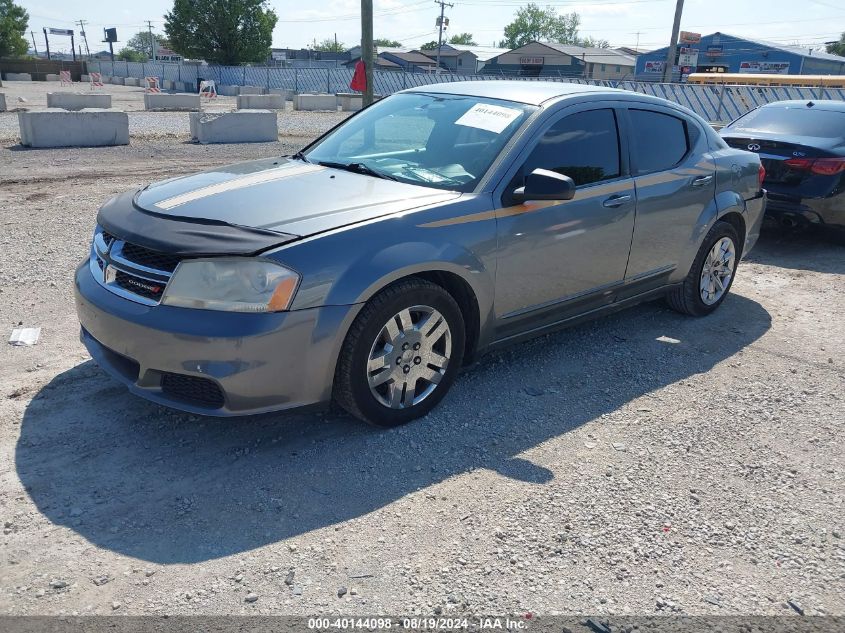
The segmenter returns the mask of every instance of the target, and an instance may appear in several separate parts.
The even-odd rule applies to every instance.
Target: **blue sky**
[[[779,42],[821,46],[823,42],[836,39],[845,28],[845,3],[836,0],[686,0],[681,29],[705,33],[717,31]],[[577,2],[570,0],[540,0],[539,4],[553,6],[561,12],[575,11],[581,15],[581,34],[606,39],[614,46],[639,46],[647,49],[665,46],[669,38],[675,0],[599,0]],[[101,49],[102,28],[114,25],[122,42],[147,25],[145,20],[151,20],[156,31],[163,32],[164,15],[172,5],[172,0],[147,0],[143,2],[88,0],[48,0],[18,1],[30,12],[30,29],[34,30],[40,51],[43,46],[42,27],[75,28],[73,22],[86,19],[90,49]],[[274,32],[273,46],[300,47],[336,34],[339,41],[352,45],[360,40],[360,0],[269,0],[281,19]],[[431,0],[375,0],[375,37],[388,37],[413,47],[437,38],[434,22],[440,8]],[[455,6],[446,11],[451,23],[450,32],[472,32],[480,45],[494,45],[502,36],[502,30],[523,2],[516,0],[451,0]],[[67,51],[70,39],[53,36],[50,49]]]

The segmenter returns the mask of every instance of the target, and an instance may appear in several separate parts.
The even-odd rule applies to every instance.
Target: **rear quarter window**
[[[682,161],[690,149],[690,140],[686,122],[681,118],[655,111],[635,109],[629,109],[633,143],[636,174],[639,175],[672,169]]]

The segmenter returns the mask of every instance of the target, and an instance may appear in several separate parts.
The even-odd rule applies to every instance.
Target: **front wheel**
[[[724,300],[732,285],[738,261],[738,249],[739,239],[736,229],[729,223],[720,221],[715,223],[705,238],[687,276],[682,285],[669,293],[666,298],[670,306],[678,312],[695,316],[704,316],[713,312]]]
[[[462,363],[464,348],[464,324],[460,308],[452,296],[441,287],[422,279],[410,278],[390,286],[371,299],[363,308],[351,327],[341,352],[335,377],[334,396],[336,401],[351,414],[374,425],[385,427],[396,426],[427,414],[445,395]]]

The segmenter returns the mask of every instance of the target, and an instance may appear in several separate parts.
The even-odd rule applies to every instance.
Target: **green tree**
[[[436,41],[432,41],[424,44],[420,47],[420,50],[436,50],[438,47],[438,42]]]
[[[595,39],[591,37],[584,38],[576,38],[574,45],[590,48],[596,48],[607,49],[611,47],[608,41],[603,39]]]
[[[149,58],[147,54],[128,47],[123,47],[117,54],[117,59],[133,62],[146,62]]]
[[[279,17],[265,0],[174,0],[173,8],[165,17],[165,31],[173,49],[184,57],[205,60],[209,62],[223,64],[234,64],[265,61],[269,57],[273,31]]]
[[[577,13],[559,14],[555,8],[551,6],[543,8],[532,2],[517,10],[514,20],[504,28],[505,39],[500,42],[500,46],[508,48],[516,48],[524,45],[532,41],[547,41],[565,44],[576,44],[578,37],[578,28],[580,24],[580,17]]]
[[[25,36],[28,25],[29,16],[26,10],[20,6],[13,4],[11,0],[0,0],[0,58],[22,56],[27,53],[28,45]]]
[[[402,43],[398,41],[385,38],[378,38],[374,40],[374,44],[378,47],[386,47],[395,48],[402,47]]]
[[[839,41],[827,44],[826,50],[829,53],[842,56],[845,56],[845,32],[843,32],[841,36]]]
[[[449,44],[465,45],[470,46],[476,46],[477,44],[474,40],[472,34],[467,32],[458,34],[452,36],[448,41]]]
[[[313,50],[325,52],[342,52],[346,50],[346,45],[342,42],[337,42],[332,38],[327,38],[315,44]]]
[[[126,48],[142,54],[148,58],[152,58],[152,51],[151,42],[154,38],[158,47],[165,47],[170,48],[170,43],[167,38],[159,34],[153,34],[151,38],[150,31],[141,31],[132,36],[126,43]]]

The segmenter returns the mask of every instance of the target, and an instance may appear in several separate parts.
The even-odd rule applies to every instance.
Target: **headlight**
[[[299,281],[299,274],[285,267],[269,260],[241,258],[217,258],[201,260],[182,260],[168,284],[161,302],[166,305],[202,309],[241,312],[272,312],[285,310],[290,306]]]

